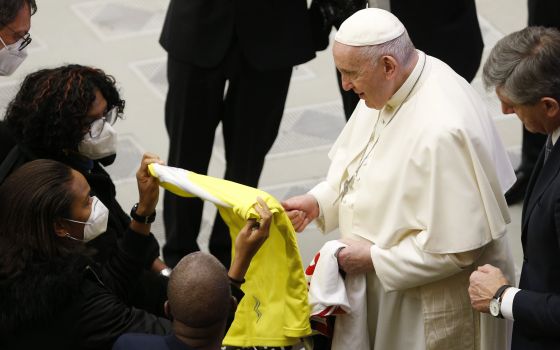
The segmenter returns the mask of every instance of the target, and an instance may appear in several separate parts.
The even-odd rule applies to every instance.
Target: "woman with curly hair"
[[[46,158],[60,161],[80,172],[86,179],[92,191],[108,209],[109,215],[106,232],[96,237],[88,236],[88,245],[96,249],[95,260],[102,264],[109,258],[128,227],[130,220],[117,201],[115,187],[109,175],[102,166],[112,164],[116,155],[117,135],[112,126],[122,116],[125,102],[121,99],[113,77],[96,68],[78,65],[67,65],[61,67],[40,70],[27,76],[15,98],[9,103],[4,122],[0,122],[0,183],[4,182],[5,177],[23,164],[38,158]],[[144,260],[145,271],[139,283],[149,287],[137,289],[136,296],[132,299],[135,305],[160,315],[164,313],[159,302],[165,293],[166,278],[158,274],[165,266],[159,259],[159,245],[153,244]]]

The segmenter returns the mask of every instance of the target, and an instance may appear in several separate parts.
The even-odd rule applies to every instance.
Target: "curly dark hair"
[[[78,65],[68,65],[57,68],[40,70],[30,74],[25,78],[17,95],[8,105],[5,118],[8,127],[13,131],[16,141],[29,149],[38,156],[57,159],[68,150],[76,151],[88,128],[87,113],[95,99],[95,93],[98,89],[107,101],[107,111],[117,106],[119,115],[123,114],[124,104],[115,85],[115,79],[99,69]]]
[[[0,28],[14,21],[18,13],[26,2],[29,6],[31,11],[31,15],[36,14],[37,8],[35,0],[0,0]]]

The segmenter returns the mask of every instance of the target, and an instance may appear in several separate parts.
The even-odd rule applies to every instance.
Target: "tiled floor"
[[[163,107],[167,86],[165,72],[166,55],[157,42],[168,0],[54,0],[38,2],[39,10],[32,20],[32,41],[29,57],[14,76],[0,80],[0,109],[16,93],[18,84],[26,74],[42,67],[50,67],[68,63],[77,63],[97,66],[114,75],[127,102],[126,119],[116,124],[120,138],[117,162],[108,169],[118,186],[118,196],[124,209],[130,207],[137,199],[134,171],[142,151],[151,151],[166,158],[168,143],[163,120]],[[260,186],[281,199],[307,190],[325,175],[328,165],[326,153],[344,124],[344,119],[330,49],[317,54],[316,59],[294,69],[288,100],[279,136],[267,159]],[[477,4],[486,46],[485,54],[503,34],[523,28],[527,17],[525,0],[478,0]],[[491,94],[484,92],[479,77],[472,84],[484,95],[504,142],[510,151],[514,163],[518,161],[521,130],[516,118],[501,116],[496,98]],[[305,264],[325,240],[335,238],[336,232],[323,237],[313,227],[298,236]],[[519,240],[520,206],[510,208],[513,222],[510,226],[510,236],[516,262],[522,261]],[[224,166],[222,141],[218,131],[210,175],[221,176]],[[199,242],[204,247],[215,210],[207,206]],[[163,227],[160,214],[153,231],[163,240]]]

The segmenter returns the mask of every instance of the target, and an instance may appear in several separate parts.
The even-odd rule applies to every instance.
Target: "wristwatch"
[[[138,203],[136,203],[132,208],[130,214],[131,218],[140,223],[147,224],[153,223],[155,220],[156,214],[155,210],[151,215],[147,216],[142,216],[137,214],[136,211],[138,207]]]
[[[171,275],[172,271],[172,269],[168,267],[165,268],[160,271],[160,275],[170,278],[168,277]]]
[[[509,285],[502,285],[496,292],[494,296],[491,300],[489,306],[489,310],[491,315],[498,318],[504,318],[501,312],[501,308],[502,296],[504,292],[507,288],[512,287]]]

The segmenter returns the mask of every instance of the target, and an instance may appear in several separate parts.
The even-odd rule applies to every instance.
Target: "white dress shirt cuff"
[[[504,292],[501,303],[501,311],[502,315],[505,319],[514,320],[512,308],[515,295],[521,290],[515,287],[511,287],[507,289]]]

